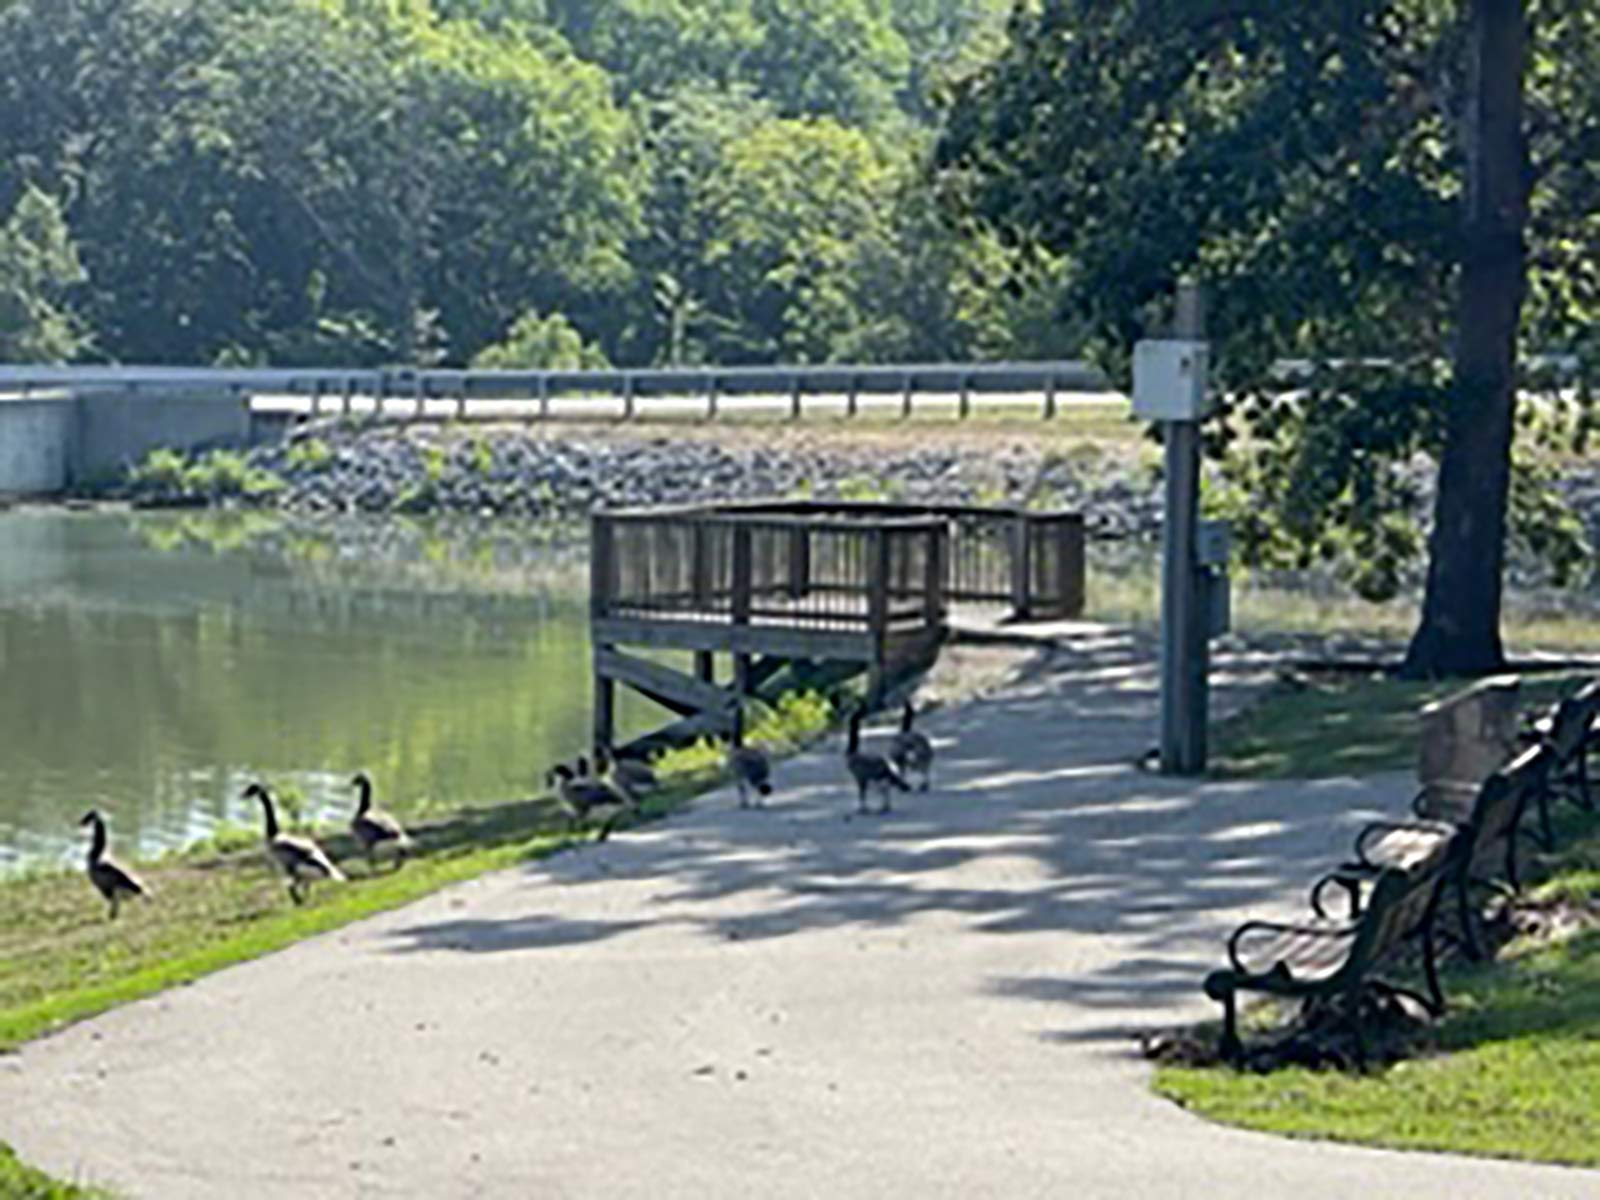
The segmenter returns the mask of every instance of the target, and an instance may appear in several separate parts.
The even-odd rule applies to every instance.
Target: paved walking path
[[[1569,1197],[1600,1195],[1600,1174],[1285,1141],[1212,1127],[1151,1096],[1128,1031],[1206,1013],[1197,985],[1240,913],[1301,905],[1304,884],[1366,817],[1402,804],[1406,781],[1188,785],[1149,777],[1125,765],[1147,745],[1153,709],[1148,669],[1050,672],[977,706],[946,711],[928,723],[942,750],[937,788],[884,819],[852,819],[835,747],[785,766],[769,811],[740,813],[723,794],[672,820],[542,864],[495,875],[76,1027],[0,1062],[0,1137],[52,1173],[109,1183],[136,1197],[640,1197],[1296,1197]]]

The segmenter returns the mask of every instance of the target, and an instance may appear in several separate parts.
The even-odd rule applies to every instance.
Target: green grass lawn
[[[1460,681],[1419,683],[1369,676],[1333,677],[1292,685],[1278,684],[1260,701],[1214,727],[1211,735],[1213,772],[1222,776],[1279,779],[1304,779],[1367,774],[1411,767],[1417,762],[1420,707],[1464,687]],[[1543,708],[1576,686],[1577,675],[1556,674],[1525,677],[1521,689],[1524,708]]]
[[[1155,1076],[1156,1091],[1209,1119],[1265,1132],[1407,1149],[1445,1151],[1595,1167],[1600,1163],[1600,930],[1592,927],[1560,940],[1513,942],[1493,964],[1456,966],[1444,974],[1450,1009],[1436,1028],[1432,1052],[1367,1075],[1295,1069],[1253,1075],[1226,1068],[1163,1067]],[[1551,878],[1533,895],[1600,907],[1600,838],[1592,837],[1561,857]]]
[[[0,889],[7,915],[0,929],[0,1051],[66,1023],[284,946],[299,939],[414,899],[450,883],[556,849],[570,841],[549,802],[529,802],[471,811],[414,831],[422,853],[396,872],[383,868],[369,877],[363,860],[346,860],[351,882],[317,886],[305,906],[292,905],[280,876],[268,867],[257,840],[246,849],[191,851],[137,867],[156,899],[127,905],[117,921],[107,921],[103,903],[80,872],[54,872],[7,882]],[[324,839],[335,856],[350,854],[349,838]]]
[[[1562,851],[1534,864],[1542,881],[1528,896],[1534,906],[1563,905],[1566,913],[1595,918],[1576,923],[1570,936],[1513,941],[1492,964],[1453,964],[1443,978],[1450,1009],[1434,1030],[1426,1053],[1369,1075],[1288,1068],[1260,1075],[1221,1067],[1164,1067],[1155,1074],[1155,1090],[1207,1119],[1265,1132],[1408,1149],[1445,1151],[1600,1167],[1600,959],[1600,822],[1568,812],[1558,826]],[[1416,753],[1416,707],[1449,687],[1357,679],[1330,687],[1283,691],[1219,728],[1217,761],[1225,771],[1262,777],[1314,777],[1410,765]],[[1544,706],[1575,683],[1571,677],[1541,677],[1524,682],[1525,702]]]

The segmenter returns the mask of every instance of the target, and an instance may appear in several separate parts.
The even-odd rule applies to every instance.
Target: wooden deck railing
[[[945,614],[942,582],[948,530],[939,518],[831,519],[693,509],[598,513],[593,522],[591,607],[597,619],[642,618],[890,632],[899,628],[925,628],[941,623]]]
[[[835,628],[861,627],[877,631],[943,622],[948,604],[965,602],[1006,604],[1016,617],[1038,619],[1079,615],[1084,599],[1084,530],[1081,515],[967,507],[811,502],[782,502],[608,512],[594,516],[592,606],[596,617],[646,617]]]

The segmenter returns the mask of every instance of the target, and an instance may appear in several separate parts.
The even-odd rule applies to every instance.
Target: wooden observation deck
[[[837,680],[866,671],[870,704],[896,679],[930,665],[947,634],[951,605],[1005,606],[1016,620],[1080,616],[1084,597],[1084,527],[1080,514],[1002,509],[831,502],[776,502],[604,511],[592,517],[591,588],[595,744],[614,744],[616,687],[624,684],[686,719],[680,733],[727,733],[736,701],[760,691],[794,666]],[[623,647],[692,653],[692,670],[675,670],[658,653],[646,658]],[[732,670],[718,682],[717,654],[730,655]]]

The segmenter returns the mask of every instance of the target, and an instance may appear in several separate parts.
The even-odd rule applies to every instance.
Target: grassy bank
[[[1529,898],[1534,909],[1555,905],[1574,922],[1568,936],[1530,935],[1508,945],[1495,962],[1479,966],[1457,965],[1445,972],[1444,986],[1451,1005],[1423,1054],[1367,1076],[1289,1068],[1266,1074],[1239,1073],[1227,1068],[1163,1068],[1155,1078],[1157,1091],[1207,1119],[1270,1133],[1413,1150],[1445,1151],[1594,1167],[1600,1166],[1600,1039],[1600,881],[1600,837],[1592,832],[1546,866],[1550,876]]]
[[[564,818],[550,799],[540,799],[472,809],[412,830],[419,852],[400,870],[369,873],[347,834],[331,834],[321,840],[350,873],[350,883],[318,885],[304,906],[291,905],[281,877],[267,866],[255,832],[243,832],[136,867],[156,899],[127,905],[114,923],[80,871],[52,871],[0,883],[7,918],[0,928],[0,1051],[62,1025],[412,900],[455,882],[557,850],[589,836],[567,832]],[[774,709],[758,705],[749,722],[749,741],[779,756],[798,750],[831,725],[833,711],[827,699],[809,693],[782,698]],[[659,816],[722,779],[723,748],[710,742],[661,755],[656,764],[665,786],[642,807],[646,818]]]
[[[74,1184],[57,1181],[19,1161],[9,1147],[0,1142],[0,1196],[8,1200],[107,1200],[109,1194],[99,1189],[84,1188]]]

